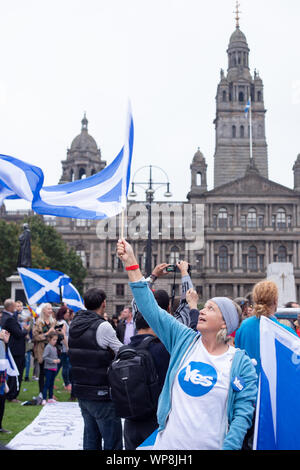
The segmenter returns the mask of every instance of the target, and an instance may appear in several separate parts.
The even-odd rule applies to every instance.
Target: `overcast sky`
[[[57,184],[61,175],[61,164],[72,141],[81,131],[81,120],[85,111],[89,122],[89,132],[95,139],[101,150],[103,159],[110,163],[123,145],[128,98],[131,102],[135,127],[135,138],[132,168],[132,174],[141,167],[151,164],[161,167],[168,175],[174,200],[185,200],[190,187],[190,165],[194,154],[199,146],[208,164],[208,188],[213,189],[213,157],[215,149],[215,97],[221,69],[227,70],[227,48],[230,36],[235,28],[235,0],[77,0],[0,0],[0,118],[1,140],[0,153],[10,155],[41,167],[45,173],[45,185]],[[293,164],[300,150],[300,59],[299,36],[300,0],[240,0],[241,10],[240,28],[246,35],[250,49],[250,68],[252,73],[256,67],[264,83],[264,89],[269,166],[269,179],[293,188]],[[26,203],[8,202],[7,209],[26,207]],[[164,174],[157,172],[155,180],[162,179]],[[136,181],[143,177],[141,172],[136,175]],[[156,199],[161,199],[162,192],[157,192]]]

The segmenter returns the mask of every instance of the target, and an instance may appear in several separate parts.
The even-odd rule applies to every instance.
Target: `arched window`
[[[286,213],[284,209],[279,209],[277,213],[277,227],[280,229],[286,228]]]
[[[219,228],[227,228],[228,224],[228,215],[227,210],[226,208],[222,208],[219,210],[218,217],[218,224]]]
[[[249,210],[248,215],[247,222],[248,228],[256,228],[257,226],[257,217],[256,210],[253,208]]]
[[[258,268],[257,263],[257,250],[255,246],[251,246],[249,249],[248,256],[248,266],[250,271],[257,271]]]
[[[73,169],[71,169],[70,174],[70,181],[73,182],[75,178],[74,172]]]
[[[169,264],[175,264],[179,261],[180,255],[180,251],[178,247],[177,246],[173,246],[171,249],[170,253]]]
[[[225,102],[227,101],[227,94],[225,90],[222,92],[222,101]]]
[[[257,93],[257,100],[258,102],[262,101],[262,93],[263,92],[259,91]]]
[[[197,172],[196,177],[196,184],[197,186],[201,186],[202,182],[202,176],[201,172]]]
[[[219,250],[219,268],[221,272],[227,272],[228,270],[228,250],[226,246],[221,246]]]
[[[243,138],[244,138],[245,134],[245,129],[243,125],[241,125],[240,128],[240,137]]]
[[[243,103],[244,101],[244,92],[239,92],[239,102]]]
[[[85,168],[80,168],[79,171],[79,179],[87,178],[86,177],[86,172]]]
[[[232,138],[236,138],[236,127],[234,124],[232,127]]]
[[[287,251],[285,247],[286,246],[280,246],[278,250],[278,262],[287,262]]]

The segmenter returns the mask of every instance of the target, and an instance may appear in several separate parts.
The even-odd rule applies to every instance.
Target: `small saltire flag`
[[[103,219],[115,216],[125,208],[129,186],[134,135],[133,118],[129,109],[126,129],[125,142],[123,147],[112,163],[99,172],[85,179],[53,186],[42,187],[44,178],[42,170],[31,165],[9,156],[0,155],[0,203],[6,198],[11,199],[22,198],[31,202],[33,210],[40,214],[83,219]]]
[[[63,302],[71,309],[75,312],[79,311],[77,310],[85,309],[85,308],[82,297],[72,283],[63,286],[62,291],[62,302]]]
[[[245,114],[247,118],[248,114],[248,113],[251,107],[251,99],[249,99],[245,108]]]
[[[24,290],[27,298],[28,304],[40,304],[46,302],[57,303],[61,303],[61,287],[71,282],[71,278],[65,274],[59,271],[43,269],[23,268],[18,268],[19,275],[20,275]]]
[[[300,402],[298,398],[300,387],[300,339],[278,324],[265,317],[260,318],[260,340],[261,370],[256,412],[253,450],[300,450]]]

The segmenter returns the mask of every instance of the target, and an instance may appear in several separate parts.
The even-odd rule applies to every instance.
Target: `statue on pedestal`
[[[24,229],[22,233],[19,237],[20,247],[18,258],[17,267],[20,267],[31,268],[32,261],[31,258],[31,233],[29,227],[28,223],[23,224],[23,229]]]

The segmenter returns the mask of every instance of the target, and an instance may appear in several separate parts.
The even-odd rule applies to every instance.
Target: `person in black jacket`
[[[101,289],[91,288],[84,295],[84,304],[87,310],[79,310],[70,324],[68,344],[69,348],[69,356],[72,369],[73,392],[78,400],[84,422],[83,450],[102,450],[102,438],[104,443],[103,450],[122,450],[122,430],[121,419],[116,416],[115,409],[110,397],[107,370],[122,344],[116,337],[116,333],[111,324],[103,318],[106,307],[106,295]]]
[[[9,391],[6,396],[6,400],[13,402],[21,402],[17,399],[21,386],[22,378],[25,365],[25,348],[26,336],[28,333],[29,325],[27,325],[22,328],[14,314],[16,307],[15,301],[11,299],[6,299],[4,303],[4,310],[2,311],[1,324],[2,328],[10,333],[10,337],[8,345],[19,372],[18,378],[9,376],[7,382],[9,389]]]
[[[170,356],[165,347],[156,336],[155,334],[143,317],[140,312],[137,312],[135,316],[135,322],[137,330],[137,335],[133,336],[129,345],[134,348],[138,346],[147,337],[152,336],[153,340],[147,348],[152,357],[158,375],[160,391],[162,390],[169,363]],[[145,439],[151,435],[158,426],[156,413],[156,409],[151,416],[145,416],[138,420],[128,419],[126,417],[124,424],[124,434],[125,450],[135,450]]]

